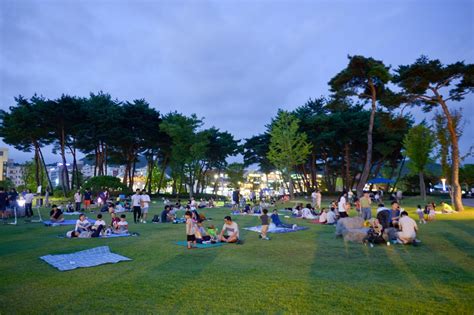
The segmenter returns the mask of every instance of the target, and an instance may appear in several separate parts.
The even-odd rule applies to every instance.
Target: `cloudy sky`
[[[382,1],[289,1],[188,1],[36,0],[0,0],[0,108],[6,109],[13,104],[13,97],[19,94],[30,97],[34,92],[53,99],[64,93],[81,96],[101,90],[108,92],[120,100],[146,99],[163,114],[175,110],[187,114],[194,113],[205,118],[206,127],[214,126],[231,132],[238,138],[245,138],[264,131],[266,125],[279,108],[292,109],[303,104],[309,98],[328,94],[328,80],[347,65],[347,55],[360,54],[373,57],[393,66],[411,63],[422,54],[450,63],[460,60],[474,63],[474,1],[406,1],[402,0]],[[461,141],[463,154],[474,142],[474,96],[458,104],[463,107],[465,116],[470,122]],[[29,160],[33,155],[11,150],[10,155],[17,161]],[[417,119],[430,118],[429,114],[416,113]],[[48,152],[47,159],[51,162],[57,158]]]

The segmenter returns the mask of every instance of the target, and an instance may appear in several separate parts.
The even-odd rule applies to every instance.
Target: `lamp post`
[[[446,192],[446,178],[441,178],[443,192]]]

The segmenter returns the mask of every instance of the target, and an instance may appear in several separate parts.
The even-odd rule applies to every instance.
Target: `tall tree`
[[[336,97],[356,96],[363,100],[370,100],[371,104],[371,113],[368,125],[367,138],[367,152],[364,167],[357,186],[357,195],[362,195],[363,189],[368,179],[372,167],[373,133],[375,116],[377,109],[377,102],[382,98],[386,88],[385,85],[389,82],[390,78],[389,68],[384,65],[382,61],[362,56],[349,56],[349,65],[328,82],[332,90]]]
[[[241,183],[244,181],[245,165],[242,163],[237,163],[233,162],[235,163],[230,163],[226,168],[226,174],[227,174],[230,185],[232,188],[237,189],[239,188]]]
[[[121,106],[119,111],[120,117],[116,123],[120,127],[115,135],[110,147],[111,154],[117,162],[125,164],[125,171],[123,183],[132,189],[134,184],[134,179],[136,164],[139,154],[143,153],[147,148],[149,136],[159,132],[161,120],[159,112],[153,109],[145,99],[139,99],[132,102],[127,102]]]
[[[462,211],[463,209],[461,188],[459,182],[459,177],[460,157],[458,139],[454,120],[448,104],[455,101],[460,101],[469,93],[474,92],[474,65],[461,62],[445,65],[436,59],[432,60],[425,56],[421,56],[412,65],[402,65],[397,68],[393,81],[399,85],[402,90],[401,94],[405,97],[405,102],[411,105],[422,106],[425,111],[429,111],[440,106],[446,119],[451,142],[451,148],[452,166],[451,181],[453,189],[453,200],[456,211]]]
[[[48,136],[48,129],[43,117],[39,111],[39,104],[45,100],[35,95],[29,100],[21,96],[15,97],[16,106],[10,106],[10,112],[0,111],[0,137],[2,137],[5,143],[12,145],[18,150],[25,152],[29,152],[34,151],[35,179],[37,187],[43,182],[43,174],[45,174],[47,179],[48,185],[51,192],[53,190],[42,151],[43,146],[50,143]]]
[[[161,123],[160,128],[169,135],[172,141],[171,152],[171,165],[174,185],[179,184],[177,192],[180,193],[182,182],[188,186],[186,188],[191,198],[193,195],[198,173],[202,165],[202,161],[205,157],[206,152],[209,141],[209,134],[205,131],[198,131],[203,124],[202,120],[197,118],[193,113],[190,117],[174,112],[166,115]]]
[[[267,155],[269,160],[286,175],[286,179],[289,183],[290,197],[294,199],[294,183],[292,178],[292,174],[294,167],[304,162],[310,153],[311,151],[312,145],[307,142],[307,135],[299,131],[299,120],[293,115],[285,111],[280,110],[275,120],[272,124],[270,130],[270,140],[269,151]]]
[[[409,167],[413,173],[418,174],[420,186],[420,195],[426,202],[426,190],[424,178],[424,174],[427,166],[430,160],[430,156],[435,146],[435,138],[432,132],[423,123],[410,129],[403,142],[406,154],[409,159]]]

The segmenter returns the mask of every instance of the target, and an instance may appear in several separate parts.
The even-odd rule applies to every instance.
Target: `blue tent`
[[[383,178],[373,178],[375,179],[368,180],[367,183],[370,184],[390,184],[394,182],[394,181],[389,179]]]

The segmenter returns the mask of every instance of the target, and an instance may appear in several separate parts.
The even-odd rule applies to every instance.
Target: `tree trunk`
[[[312,187],[310,188],[313,190],[318,188],[317,178],[316,169],[316,153],[314,152],[313,151],[311,157],[310,161],[311,183]]]
[[[435,93],[445,115],[447,120],[447,124],[451,139],[452,159],[452,180],[453,200],[454,206],[456,211],[462,211],[464,210],[462,202],[462,194],[461,187],[459,183],[459,166],[460,162],[459,153],[458,137],[457,135],[452,117],[446,104],[442,97],[437,90],[433,90]]]
[[[54,190],[49,174],[44,158],[40,147],[38,147],[38,151],[40,155],[40,158],[41,160],[46,174],[49,187],[50,193],[53,194]]]
[[[162,171],[160,175],[160,179],[158,185],[158,192],[157,192],[159,195],[161,188],[164,177],[168,162],[168,155],[166,155],[164,160],[163,163],[162,167]]]
[[[426,189],[424,180],[424,176],[423,172],[419,172],[419,177],[420,191],[420,195],[422,199],[426,202]]]
[[[348,191],[352,190],[351,183],[351,175],[350,168],[351,164],[350,155],[350,145],[349,143],[345,143],[344,148],[344,159],[345,169],[346,187]]]
[[[40,179],[40,169],[39,154],[37,145],[35,143],[35,153],[34,157],[35,163],[35,173],[36,187],[39,187],[41,182]]]
[[[358,184],[356,189],[358,197],[362,196],[363,190],[368,179],[371,167],[372,157],[373,141],[372,137],[375,117],[376,109],[376,91],[373,83],[369,80],[369,85],[372,95],[371,99],[372,103],[371,113],[370,115],[369,126],[367,136],[367,148],[365,164]]]

